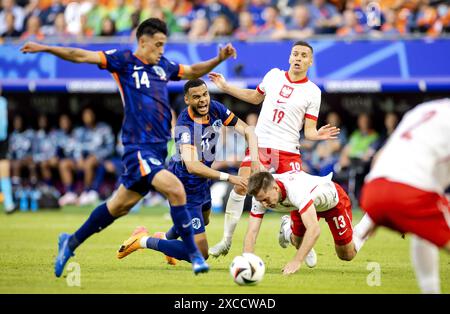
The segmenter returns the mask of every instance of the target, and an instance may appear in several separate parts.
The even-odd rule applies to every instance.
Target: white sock
[[[245,195],[240,195],[236,193],[233,189],[230,193],[226,207],[224,225],[224,240],[230,245],[234,232],[242,214],[245,200]]]
[[[439,267],[439,252],[437,247],[431,243],[417,236],[413,235],[411,238],[411,257],[417,280],[422,293],[429,294],[440,294],[441,292],[440,288]]]
[[[140,247],[143,248],[147,248],[147,241],[149,238],[149,236],[143,236],[140,240]]]
[[[368,214],[365,214],[360,221],[353,229],[353,241],[355,246],[355,250],[358,252],[364,244],[365,242],[368,238],[370,234],[370,233],[375,226],[375,224]]]

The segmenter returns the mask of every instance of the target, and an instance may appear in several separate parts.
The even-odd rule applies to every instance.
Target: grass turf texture
[[[180,293],[184,294],[201,293],[279,293],[283,294],[294,293],[419,293],[409,256],[409,237],[402,239],[399,234],[383,229],[378,231],[376,237],[369,240],[355,259],[350,262],[340,261],[335,255],[332,237],[325,222],[321,221],[322,233],[315,248],[318,255],[318,266],[312,270],[303,265],[299,272],[288,277],[281,275],[281,269],[295,253],[294,248],[281,249],[277,240],[280,218],[277,213],[266,214],[255,251],[266,263],[266,275],[258,286],[239,287],[233,282],[229,274],[229,265],[232,259],[241,252],[247,217],[246,213],[237,229],[232,249],[226,257],[208,259],[211,269],[209,273],[194,276],[189,263],[181,261],[175,266],[166,265],[161,253],[149,250],[141,250],[122,260],[116,259],[116,250],[137,225],[145,225],[150,232],[167,230],[172,224],[165,208],[146,208],[118,220],[109,228],[87,240],[76,252],[76,256],[68,262],[79,262],[81,273],[81,287],[70,287],[67,283],[67,268],[61,278],[56,278],[53,273],[53,261],[56,254],[57,237],[60,232],[72,232],[86,219],[92,208],[68,207],[61,211],[41,211],[34,213],[16,213],[12,215],[0,215],[0,237],[2,252],[0,256],[0,293]],[[207,229],[209,244],[214,244],[221,238],[223,223],[223,214],[214,214]],[[450,293],[450,255],[440,252],[441,285],[443,293]],[[367,269],[370,262],[378,262],[381,268],[381,286],[371,286],[367,285],[367,278],[373,269]],[[355,211],[354,224],[361,218],[361,212]]]

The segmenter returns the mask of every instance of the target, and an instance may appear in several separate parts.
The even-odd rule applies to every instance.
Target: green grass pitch
[[[378,231],[376,237],[369,240],[356,258],[350,262],[340,261],[335,255],[334,244],[326,223],[321,222],[322,234],[315,248],[318,255],[318,266],[312,270],[303,265],[299,272],[288,277],[281,275],[281,268],[295,253],[294,248],[283,249],[278,246],[277,238],[280,219],[280,215],[271,212],[265,216],[255,253],[266,263],[266,273],[262,282],[256,286],[239,287],[230,278],[228,267],[233,257],[241,253],[243,238],[246,228],[247,215],[245,215],[238,226],[232,249],[226,257],[208,260],[211,269],[209,273],[194,276],[188,263],[180,262],[175,266],[167,265],[160,253],[149,250],[141,250],[122,260],[116,259],[116,250],[137,225],[146,225],[151,232],[167,230],[172,224],[165,208],[144,208],[138,213],[121,218],[106,230],[93,236],[76,251],[76,256],[69,261],[78,263],[80,267],[80,286],[68,286],[67,268],[60,279],[53,276],[53,262],[57,246],[57,237],[60,232],[73,232],[87,217],[91,208],[68,207],[61,211],[41,211],[34,213],[18,213],[11,215],[0,215],[0,239],[1,243],[0,266],[0,293],[136,293],[191,294],[212,293],[216,294],[231,293],[282,293],[419,293],[409,256],[409,238],[402,239],[399,234],[383,229]],[[207,230],[210,246],[221,238],[223,224],[223,214],[213,214]],[[441,285],[443,293],[450,293],[450,255],[440,252]],[[372,261],[380,265],[380,285],[368,286],[367,277],[374,279],[373,268],[367,269]],[[361,213],[357,210],[354,215],[354,223],[360,220]]]

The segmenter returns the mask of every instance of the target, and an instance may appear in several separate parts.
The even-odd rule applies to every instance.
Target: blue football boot
[[[61,233],[59,237],[58,246],[58,255],[56,256],[54,268],[56,277],[60,277],[62,274],[65,266],[70,257],[74,256],[74,255],[73,251],[69,248],[68,243],[68,241],[71,235],[70,235],[66,233]]]
[[[192,264],[192,268],[195,275],[199,274],[200,273],[205,273],[209,271],[209,267],[202,255],[201,253],[197,251],[197,252],[190,255],[190,259]]]

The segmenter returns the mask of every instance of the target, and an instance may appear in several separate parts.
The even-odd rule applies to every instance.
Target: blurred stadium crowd
[[[450,32],[450,2],[431,0],[328,0],[191,0],[87,0],[72,1],[68,0],[0,0],[0,42],[34,40],[58,43],[103,41],[110,36],[117,43],[117,36],[122,36],[126,42],[134,42],[134,30],[140,22],[150,17],[157,17],[165,20],[169,27],[171,40],[185,40],[203,41],[224,39],[253,40],[295,40],[318,36],[379,38],[421,36],[442,36]],[[29,117],[17,110],[9,116],[9,140],[8,157],[11,162],[11,175],[16,206],[25,210],[74,204],[83,205],[93,204],[109,196],[118,184],[117,179],[122,171],[121,159],[122,149],[116,121],[98,122],[95,107],[87,107],[69,115],[58,110],[49,116],[38,110],[39,118],[30,122]],[[354,202],[358,199],[360,187],[374,155],[395,127],[399,117],[390,110],[384,110],[384,124],[363,112],[358,115],[343,116],[352,111],[338,112],[329,107],[321,111],[321,125],[328,123],[341,127],[340,140],[321,142],[303,142],[301,150],[304,170],[312,174],[324,175],[333,170],[335,180],[345,186]],[[245,141],[231,130],[224,129],[214,168],[236,174],[245,149]],[[213,184],[213,209],[220,210],[231,185],[221,182]],[[257,114],[247,110],[239,115],[251,125],[256,125]],[[161,195],[154,194],[147,198],[149,205],[162,201]],[[174,101],[174,118],[184,106],[184,101]],[[174,142],[169,145],[169,157],[175,153]],[[36,204],[46,194],[50,203]]]
[[[133,0],[80,0],[76,1],[64,0],[1,0],[0,23],[1,41],[14,40],[36,40],[71,41],[86,38],[116,36],[128,36],[134,41],[133,31],[140,22],[150,17],[157,17],[166,21],[172,39],[213,40],[231,36],[243,40],[259,38],[270,39],[301,39],[316,35],[329,34],[344,37],[367,36],[371,37],[406,36],[413,34],[436,36],[450,32],[450,9],[449,1],[435,0],[301,0]]]
[[[118,184],[117,180],[122,172],[121,157],[123,150],[120,140],[120,134],[115,134],[112,127],[106,123],[97,121],[96,108],[87,106],[81,110],[81,119],[64,113],[52,118],[41,113],[38,117],[36,125],[31,125],[30,120],[26,123],[21,115],[16,113],[11,116],[8,157],[11,163],[11,176],[16,204],[24,210],[32,208],[30,199],[50,192],[57,201],[59,206],[70,205],[84,205],[95,204],[101,199],[109,197]],[[392,112],[385,113],[383,126],[379,126],[376,130],[372,127],[373,121],[370,115],[363,112],[356,116],[354,123],[355,129],[350,131],[341,121],[340,115],[334,111],[330,111],[320,118],[325,122],[341,127],[341,133],[338,140],[317,142],[303,141],[301,150],[304,170],[312,174],[323,175],[334,172],[334,178],[345,186],[355,201],[358,199],[360,187],[374,155],[394,129],[399,119],[398,115]],[[223,127],[222,135],[217,146],[217,156],[212,168],[236,174],[245,152],[245,139],[229,128]],[[212,182],[213,209],[219,211],[223,209],[225,198],[231,188],[229,184],[222,182]],[[153,193],[146,200],[148,206],[162,201],[162,196]],[[259,116],[255,113],[248,113],[244,119],[250,125],[255,125]],[[173,141],[168,146],[169,158],[176,152]]]

